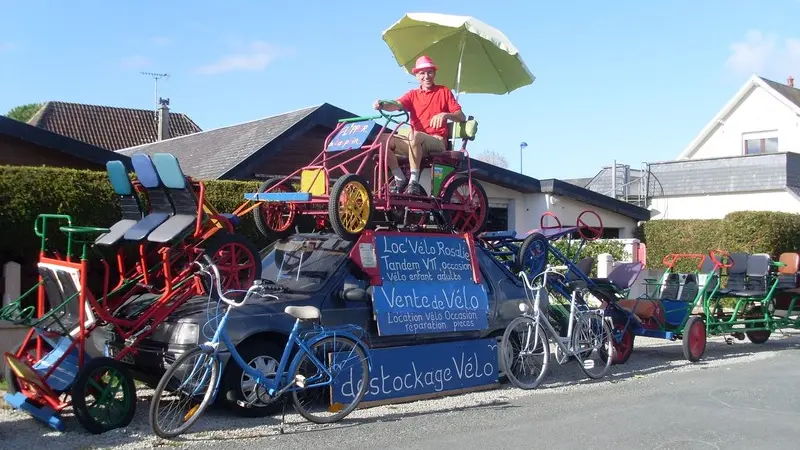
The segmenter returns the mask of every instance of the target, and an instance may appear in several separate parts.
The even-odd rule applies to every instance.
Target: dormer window
[[[756,133],[743,133],[743,154],[746,155],[770,153],[777,153],[779,150],[777,132],[760,132]]]

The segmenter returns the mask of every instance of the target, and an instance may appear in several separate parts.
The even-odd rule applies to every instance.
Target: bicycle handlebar
[[[389,104],[399,108],[399,111],[405,112],[405,110],[402,105],[398,101],[394,100],[378,100],[379,107],[383,106],[383,104]]]
[[[546,285],[546,275],[551,273],[555,273],[561,275],[560,271],[565,271],[569,269],[569,267],[565,265],[548,265],[541,273],[537,275],[533,278],[534,280],[540,276],[544,276]],[[533,285],[532,287],[531,282],[522,270],[518,275],[521,279],[522,278],[528,289],[533,290]]]
[[[205,254],[203,256],[207,263],[213,274],[208,271],[202,264],[197,263],[202,268],[199,270],[211,274],[212,282],[212,287],[216,286],[220,299],[232,307],[239,307],[245,304],[256,291],[262,291],[262,286],[256,282],[247,290],[243,300],[237,302],[225,296],[222,289],[221,282],[221,277],[218,268],[209,255]],[[271,297],[278,300],[277,296],[270,294],[263,294],[264,296]]]

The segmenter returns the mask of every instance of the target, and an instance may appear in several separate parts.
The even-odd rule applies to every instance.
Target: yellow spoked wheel
[[[331,190],[329,204],[329,219],[334,232],[345,240],[356,241],[362,232],[372,226],[374,207],[372,193],[365,179],[357,174],[348,174],[338,179]]]

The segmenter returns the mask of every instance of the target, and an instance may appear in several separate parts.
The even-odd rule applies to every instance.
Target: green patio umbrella
[[[418,56],[428,55],[438,67],[436,82],[455,90],[456,95],[463,93],[505,94],[532,83],[535,79],[522,60],[518,51],[502,32],[472,17],[429,13],[409,13],[381,34],[398,63],[410,73]]]

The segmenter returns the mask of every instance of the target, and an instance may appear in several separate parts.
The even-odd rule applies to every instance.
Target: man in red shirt
[[[422,56],[417,59],[415,68],[411,71],[419,81],[420,86],[405,93],[398,101],[404,110],[408,112],[411,131],[407,137],[396,135],[390,140],[388,146],[391,151],[387,153],[387,162],[395,178],[395,184],[392,189],[392,193],[400,193],[405,186],[405,194],[426,196],[419,182],[420,165],[423,157],[433,151],[443,151],[447,149],[448,134],[447,121],[466,121],[465,117],[458,102],[449,88],[434,83],[437,68],[429,57]],[[408,155],[410,167],[410,181],[406,179],[400,168],[395,154]],[[375,110],[397,111],[401,109],[394,105],[376,101],[374,105]]]

